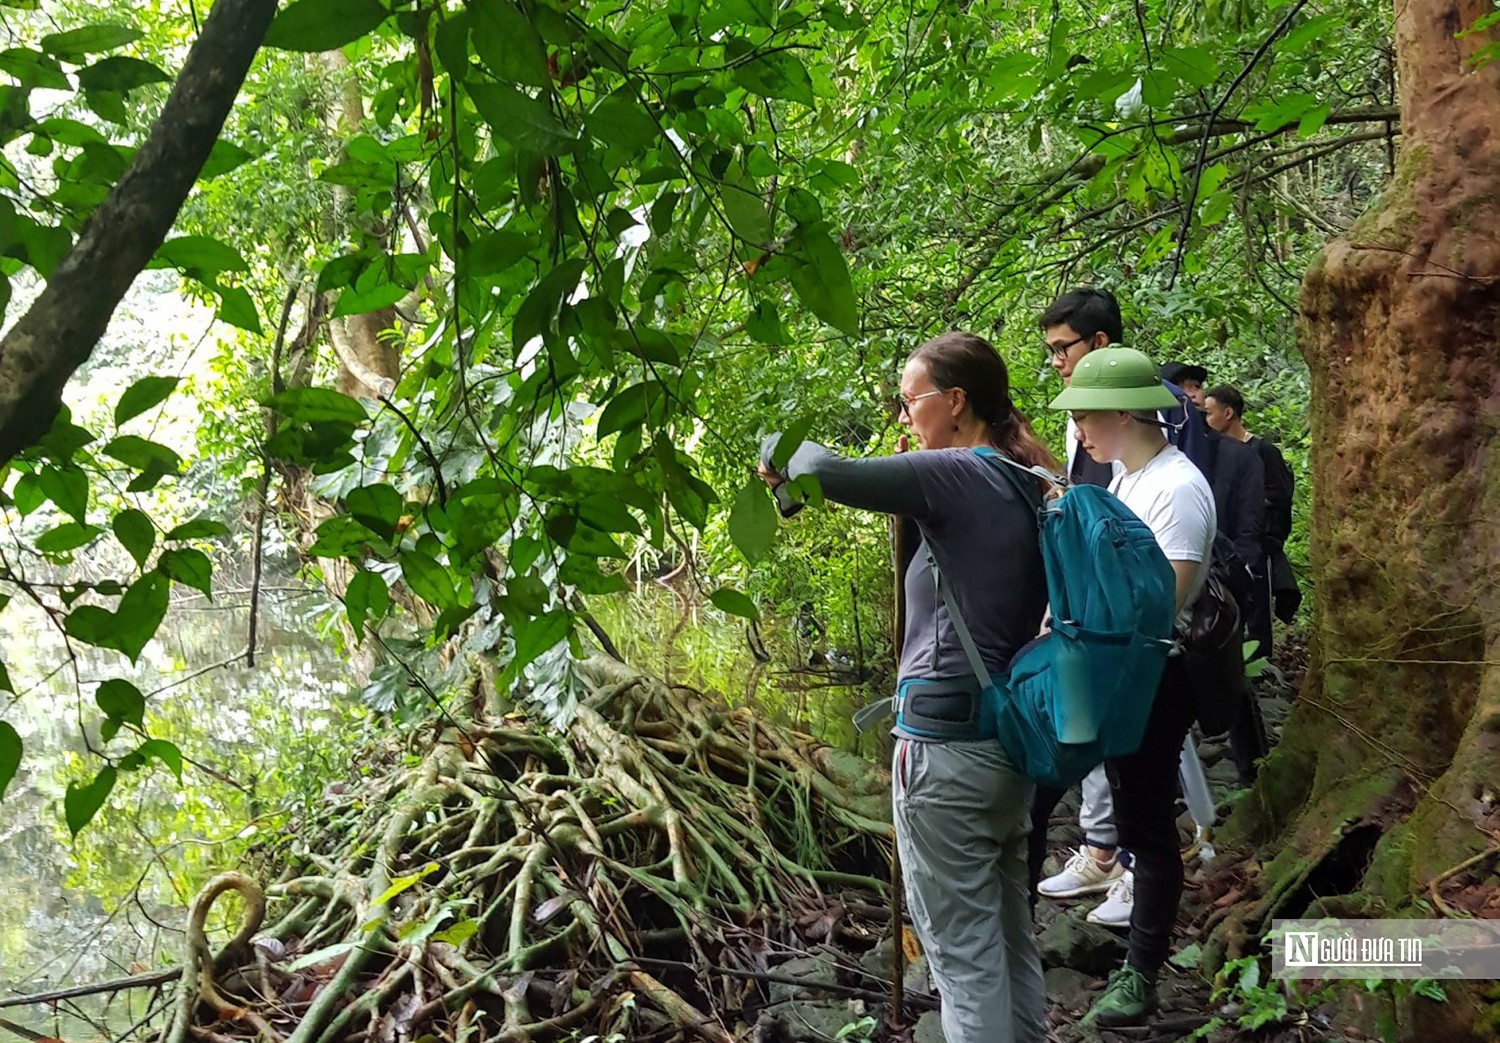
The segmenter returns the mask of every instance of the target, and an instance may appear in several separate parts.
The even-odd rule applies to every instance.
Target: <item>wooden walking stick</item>
[[[893,942],[892,969],[893,973],[891,1009],[892,1028],[898,1030],[904,1026],[904,980],[905,966],[903,910],[903,895],[899,848],[893,844],[891,863],[891,931]],[[911,521],[898,516],[890,518],[890,538],[894,580],[892,641],[898,672],[904,640],[906,608],[904,590],[904,574],[914,552]]]

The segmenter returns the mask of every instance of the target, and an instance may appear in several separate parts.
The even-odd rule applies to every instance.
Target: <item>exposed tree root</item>
[[[891,839],[884,773],[793,733],[599,658],[581,668],[592,688],[567,735],[547,735],[510,716],[447,730],[420,762],[344,790],[297,833],[261,855],[275,881],[265,889],[271,920],[254,941],[214,963],[193,931],[176,1018],[163,1039],[394,1043],[428,1037],[479,1043],[666,1028],[680,1038],[730,1043],[754,1023],[775,957],[850,931],[872,945],[878,932],[855,925],[850,907],[881,908]],[[193,906],[197,926],[223,890],[240,890],[253,912],[259,887],[231,873],[214,881]]]

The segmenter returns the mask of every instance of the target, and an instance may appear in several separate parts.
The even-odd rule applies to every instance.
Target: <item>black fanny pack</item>
[[[995,737],[994,721],[987,719],[978,681],[974,676],[962,678],[930,680],[926,679],[908,679],[899,684],[894,703],[897,728],[917,737],[935,740],[974,740]]]

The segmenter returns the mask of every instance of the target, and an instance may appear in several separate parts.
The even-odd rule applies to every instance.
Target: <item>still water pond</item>
[[[248,613],[242,596],[220,594],[213,603],[191,597],[175,604],[157,637],[134,666],[116,653],[80,648],[76,674],[59,637],[39,611],[13,602],[0,618],[0,653],[21,696],[0,695],[0,715],[18,729],[24,745],[23,764],[0,805],[0,1004],[11,997],[119,978],[179,961],[185,904],[206,877],[236,865],[252,837],[283,826],[263,810],[287,799],[314,799],[320,782],[341,770],[346,743],[339,738],[360,714],[347,667],[317,628],[325,617],[319,594],[286,586],[269,592],[262,603],[256,665],[223,665],[244,653]],[[73,841],[61,813],[66,784],[89,777],[101,762],[87,755],[89,741],[99,750],[99,714],[92,701],[95,682],[123,676],[148,695],[147,727],[152,736],[173,740],[188,760],[181,785],[163,766],[123,775],[98,819]],[[115,1038],[148,1013],[149,992],[137,990],[106,1003],[102,997],[62,1004],[0,1007],[0,1018],[70,1042]],[[116,755],[132,747],[127,735],[106,749]]]

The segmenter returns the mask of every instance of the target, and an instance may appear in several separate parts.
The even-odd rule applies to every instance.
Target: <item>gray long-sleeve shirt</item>
[[[1045,575],[1039,549],[1036,507],[1024,501],[1011,479],[970,449],[927,450],[867,459],[843,458],[814,443],[803,442],[783,470],[787,478],[814,475],[826,498],[852,507],[903,516],[916,522],[924,539],[905,570],[906,624],[899,678],[961,678],[973,674],[933,582],[926,551],[929,545],[991,675],[1001,674],[1016,651],[1037,635],[1047,602]],[[763,449],[763,460],[769,463],[775,435]]]

